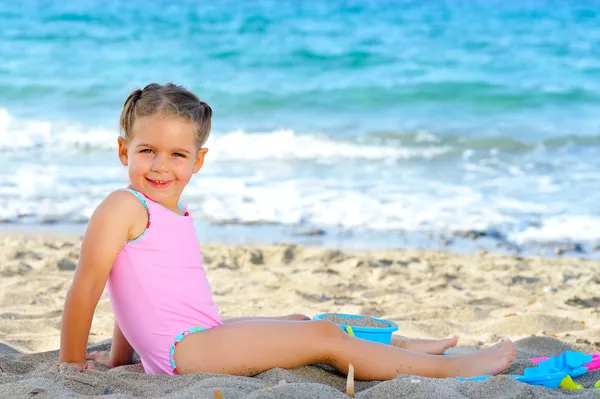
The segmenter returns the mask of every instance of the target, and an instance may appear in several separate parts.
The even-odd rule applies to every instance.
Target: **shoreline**
[[[434,250],[456,254],[469,254],[485,252],[509,256],[542,257],[552,259],[585,259],[600,260],[600,241],[575,241],[569,240],[526,243],[520,245],[509,241],[497,230],[470,230],[449,232],[407,231],[368,231],[352,230],[345,231],[335,228],[326,229],[319,227],[271,224],[210,224],[200,220],[194,220],[197,236],[201,243],[220,243],[226,245],[266,245],[289,244],[326,249],[334,249],[354,253],[368,251],[413,250]],[[88,223],[12,224],[0,224],[0,235],[8,234],[39,235],[73,237],[82,237]]]

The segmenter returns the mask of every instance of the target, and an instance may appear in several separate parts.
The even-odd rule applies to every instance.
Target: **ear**
[[[203,148],[198,151],[197,152],[193,170],[193,173],[196,174],[202,167],[203,166],[205,157],[208,151],[208,149],[207,148]]]
[[[118,156],[120,161],[123,166],[128,166],[128,145],[127,141],[123,138],[122,137],[118,137]]]

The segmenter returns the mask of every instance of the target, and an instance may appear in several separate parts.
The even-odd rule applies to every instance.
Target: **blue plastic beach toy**
[[[531,385],[536,385],[554,389],[558,387],[567,374],[563,372],[552,373],[548,374],[540,370],[542,372],[536,371],[528,371],[525,368],[525,375],[522,376],[514,375],[503,377],[509,377],[521,382],[527,383]],[[458,381],[484,381],[494,377],[492,376],[477,376],[468,378],[458,377]],[[531,368],[531,370],[535,370],[537,368]]]
[[[347,325],[339,323],[338,324],[344,331],[353,336],[374,342],[386,344],[390,344],[393,332],[397,331],[399,329],[396,324],[387,320],[376,318],[370,318],[372,319],[390,326],[387,328],[361,327]],[[314,316],[312,320],[318,320],[330,315],[334,315],[345,318],[352,319],[366,318],[366,316],[344,314],[338,313],[333,314],[329,313],[325,313]]]
[[[515,380],[533,385],[537,385],[546,387],[554,389],[558,388],[562,381],[567,375],[567,373],[561,371],[553,372],[548,372],[547,370],[535,368],[525,368],[523,376],[512,376]]]
[[[592,355],[586,355],[582,352],[577,352],[568,350],[559,355],[548,358],[550,359],[539,362],[537,368],[542,369],[548,373],[562,371],[574,378],[583,374],[588,371],[589,368],[582,366],[592,361]]]
[[[588,368],[582,365],[592,362],[592,355],[586,355],[581,352],[567,351],[555,356],[553,356],[546,360],[540,361],[536,367],[524,368],[524,376],[513,375],[511,377],[518,381],[533,385],[537,385],[555,389],[559,387],[561,383],[567,376],[576,377],[581,375],[588,371]],[[457,378],[461,381],[482,381],[493,377],[489,376],[480,376],[469,378]]]
[[[467,377],[469,378],[461,377],[457,377],[457,380],[462,381],[484,381],[488,379],[493,378],[493,376],[485,375],[486,376]]]

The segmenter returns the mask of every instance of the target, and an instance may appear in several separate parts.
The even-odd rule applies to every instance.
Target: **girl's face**
[[[128,167],[129,178],[133,189],[142,193],[152,200],[179,214],[178,205],[179,197],[190,180],[192,175],[198,172],[202,166],[207,149],[197,149],[196,144],[194,123],[177,118],[154,115],[139,118],[135,121],[132,131],[133,137],[129,142],[119,136],[119,157],[122,164]]]

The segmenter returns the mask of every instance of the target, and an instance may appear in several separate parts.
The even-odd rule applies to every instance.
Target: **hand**
[[[88,354],[87,353],[86,359],[88,360],[92,360],[105,366],[109,368],[113,368],[114,367],[111,362],[110,357],[110,352],[106,351],[100,351],[98,352],[92,352]]]

